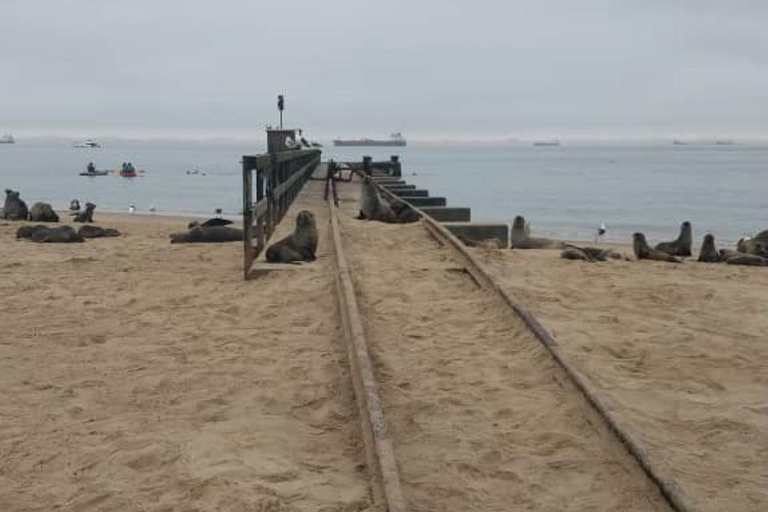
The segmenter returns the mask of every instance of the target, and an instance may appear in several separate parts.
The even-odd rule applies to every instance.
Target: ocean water
[[[411,144],[405,148],[324,148],[323,159],[360,160],[364,154],[383,160],[394,154],[400,155],[405,179],[436,196],[446,196],[449,206],[471,206],[473,220],[510,222],[515,215],[522,214],[530,221],[533,235],[592,241],[601,222],[607,225],[606,241],[629,242],[632,231],[644,231],[651,241],[675,238],[682,220],[692,221],[696,245],[705,232],[714,233],[719,243],[733,244],[741,237],[768,228],[768,146],[736,145],[729,146],[699,145],[563,145],[555,147],[536,147],[520,145],[480,146],[463,145],[445,146]],[[154,206],[158,213],[211,214],[217,207],[233,218],[240,214],[242,202],[240,156],[264,152],[264,144],[110,143],[99,149],[75,148],[65,144],[27,144],[20,142],[13,145],[0,145],[0,187],[20,190],[28,204],[41,200],[53,203],[55,208],[65,208],[73,198],[95,202],[100,209],[126,211],[131,204],[143,212]],[[118,168],[124,160],[147,172],[139,178],[77,176],[91,160],[100,168]]]

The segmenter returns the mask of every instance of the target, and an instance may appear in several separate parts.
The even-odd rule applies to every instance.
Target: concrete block
[[[420,197],[429,197],[428,190],[422,189],[400,189],[398,190],[392,190],[392,193],[398,196],[403,198]]]
[[[490,240],[497,240],[502,248],[507,248],[509,245],[509,226],[504,223],[483,223],[461,222],[445,222],[440,223],[458,238],[467,245],[478,245]]]
[[[414,206],[420,208],[426,206],[446,206],[446,199],[443,197],[409,197],[404,199]]]
[[[420,208],[423,212],[439,222],[467,222],[471,221],[471,212],[470,208],[460,207],[438,207],[426,206]]]

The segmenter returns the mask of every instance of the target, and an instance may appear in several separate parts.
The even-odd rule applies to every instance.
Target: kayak
[[[98,171],[90,172],[82,172],[78,174],[81,176],[105,176],[109,174],[109,170],[96,170]]]
[[[114,174],[121,177],[143,177],[146,172],[146,171],[142,170],[134,171],[130,171],[114,170],[113,173]]]

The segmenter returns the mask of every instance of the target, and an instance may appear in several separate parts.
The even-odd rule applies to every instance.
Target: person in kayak
[[[87,166],[87,172],[92,174],[95,173],[96,169],[94,164],[93,162],[89,162],[89,163]]]

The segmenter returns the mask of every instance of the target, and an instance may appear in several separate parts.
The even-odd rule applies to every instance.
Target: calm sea
[[[712,232],[721,243],[734,243],[741,236],[768,229],[768,146],[731,145],[727,146],[683,145],[608,146],[563,145],[556,147],[535,147],[519,145],[488,146],[421,146],[414,144],[406,148],[324,148],[324,158],[359,161],[364,154],[387,160],[391,154],[400,154],[405,179],[437,196],[446,196],[449,205],[472,207],[473,220],[508,221],[520,213],[530,221],[533,234],[579,240],[591,240],[602,222],[608,227],[606,241],[628,242],[633,231],[644,231],[651,241],[674,238],[683,219],[692,221],[696,243],[705,232]],[[240,156],[264,151],[263,144],[111,143],[100,149],[79,149],[67,145],[19,144],[0,146],[0,188],[18,189],[29,204],[42,199],[62,209],[74,198],[92,201],[103,209],[126,211],[131,204],[143,212],[154,206],[158,213],[209,214],[221,207],[229,216],[237,216],[241,209]],[[146,169],[146,174],[139,178],[77,176],[91,160],[100,168],[118,168],[123,161],[131,161],[137,169]]]

